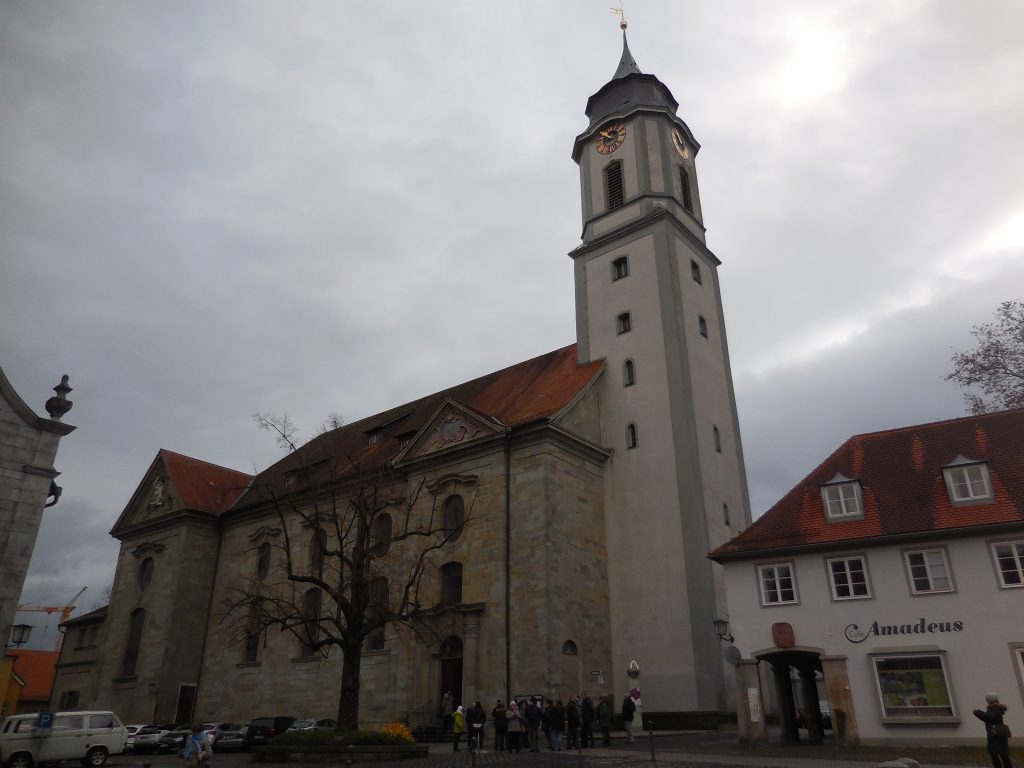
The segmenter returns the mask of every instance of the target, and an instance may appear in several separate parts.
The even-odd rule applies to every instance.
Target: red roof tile
[[[350,467],[349,458],[356,458],[363,469],[385,466],[400,452],[400,441],[395,437],[419,432],[444,402],[449,398],[502,425],[512,427],[553,416],[566,406],[592,381],[604,364],[603,359],[579,366],[576,358],[577,350],[574,344],[346,425],[316,437],[293,454],[278,462],[257,476],[252,484],[263,487],[279,485],[296,468],[325,460],[326,472],[342,473]],[[262,499],[262,495],[254,490],[241,498],[236,506],[242,507]],[[382,429],[381,439],[374,445],[368,445],[368,433]]]
[[[1024,523],[1024,409],[1012,410],[853,436],[746,530],[711,553],[714,559],[768,550],[841,543],[867,539],[1007,524]],[[986,462],[994,494],[991,502],[954,506],[948,496],[942,471],[959,456]],[[862,483],[864,514],[862,519],[834,522],[826,521],[820,486],[830,482],[838,473]]]
[[[6,648],[5,655],[16,657],[13,666],[14,671],[25,683],[19,697],[19,701],[48,701],[50,697],[59,655],[59,651],[27,650]]]
[[[162,448],[159,453],[174,485],[181,497],[182,502],[187,508],[218,514],[231,506],[247,488],[252,479],[251,475],[226,468],[166,450]]]

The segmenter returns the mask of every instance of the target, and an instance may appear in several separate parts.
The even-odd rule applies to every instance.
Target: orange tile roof
[[[582,365],[577,364],[577,350],[574,344],[346,425],[316,437],[300,449],[300,455],[291,454],[258,475],[253,484],[263,488],[281,485],[289,473],[303,464],[307,466],[329,459],[327,472],[342,473],[351,468],[350,459],[356,459],[364,470],[387,465],[400,451],[399,435],[409,435],[423,428],[444,401],[449,398],[502,425],[511,427],[551,417],[567,405],[593,380],[604,364],[603,359]],[[241,497],[236,507],[240,508],[263,499],[263,495],[254,489]],[[382,429],[381,439],[374,445],[368,445],[368,432]]]
[[[233,470],[179,454],[162,448],[159,453],[173,483],[181,497],[182,502],[187,508],[218,514],[229,508],[246,489],[252,479],[251,475]]]
[[[16,673],[25,683],[19,697],[19,701],[48,701],[50,697],[59,655],[58,651],[27,650],[21,649],[6,649],[6,655],[15,657],[13,668]]]
[[[713,559],[725,559],[768,550],[832,545],[890,537],[1024,523],[1024,408],[858,435],[848,440],[744,532],[710,553]],[[942,470],[961,455],[987,464],[993,491],[993,501],[953,506],[948,496]],[[833,522],[826,521],[820,489],[838,474],[862,483],[864,514],[862,519]]]

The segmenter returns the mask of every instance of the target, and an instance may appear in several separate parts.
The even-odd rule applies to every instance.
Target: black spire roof
[[[635,61],[628,47],[625,30],[623,30],[623,49],[621,58],[613,78],[589,99],[585,113],[590,119],[591,127],[613,114],[622,114],[639,107],[660,108],[675,114],[678,104],[667,87],[653,75],[642,73]]]

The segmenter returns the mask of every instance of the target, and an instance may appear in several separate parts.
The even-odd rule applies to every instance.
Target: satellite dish
[[[728,663],[733,666],[739,666],[741,659],[741,651],[734,645],[730,645],[725,648],[724,655],[725,658]]]

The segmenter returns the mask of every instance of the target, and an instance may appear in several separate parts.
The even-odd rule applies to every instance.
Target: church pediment
[[[138,485],[131,499],[115,525],[112,533],[116,534],[119,530],[154,521],[178,511],[183,508],[181,499],[162,456],[158,454]]]
[[[449,398],[440,407],[420,431],[420,435],[397,456],[394,463],[399,464],[408,461],[444,451],[502,433],[501,426]]]

